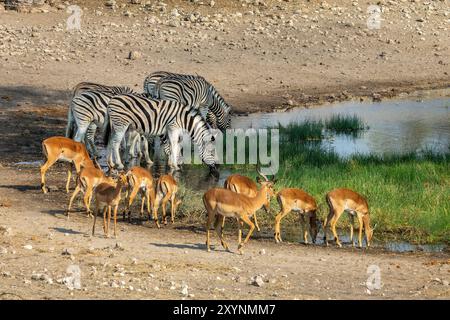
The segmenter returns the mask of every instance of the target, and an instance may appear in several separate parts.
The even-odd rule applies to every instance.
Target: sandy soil
[[[188,225],[180,221],[159,230],[147,222],[130,224],[119,221],[119,239],[105,239],[98,224],[96,236],[90,237],[92,221],[81,212],[72,214],[69,221],[64,215],[69,196],[64,191],[64,165],[50,169],[48,180],[53,191],[45,196],[40,192],[38,166],[14,165],[19,161],[41,160],[40,141],[45,137],[64,133],[69,90],[78,82],[85,80],[114,84],[127,84],[139,90],[146,74],[159,69],[201,74],[208,78],[232,104],[236,112],[249,112],[358,97],[378,98],[421,89],[449,87],[449,50],[448,9],[443,1],[432,1],[427,4],[399,1],[383,1],[383,22],[380,31],[366,28],[366,3],[337,1],[332,6],[320,1],[265,1],[267,5],[217,0],[214,7],[170,0],[164,12],[156,1],[153,7],[140,9],[139,5],[118,6],[114,11],[92,1],[80,1],[83,10],[82,33],[65,32],[66,9],[57,10],[51,7],[49,13],[32,13],[0,12],[0,188],[0,299],[110,298],[269,299],[293,299],[450,298],[450,257],[448,253],[431,254],[421,253],[396,254],[379,250],[339,249],[251,239],[243,256],[223,251],[214,236],[215,250],[206,253],[204,228],[200,225]],[[69,290],[64,279],[71,264],[81,268],[81,290]],[[381,270],[382,289],[367,291],[367,267],[377,265]],[[135,60],[127,59],[129,51],[137,50],[141,57]],[[252,278],[259,275],[264,282],[261,287],[252,284]],[[227,235],[236,250],[236,233]],[[192,13],[198,22],[186,22]],[[172,13],[176,7],[180,16]]]

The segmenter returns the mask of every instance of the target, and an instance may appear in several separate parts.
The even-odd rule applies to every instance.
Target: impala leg
[[[97,202],[96,205],[94,216],[94,219],[92,231],[92,235],[94,235],[95,231],[95,227],[97,216],[99,212],[99,207]]]
[[[170,194],[168,193],[166,193],[163,198],[161,202],[162,202],[163,221],[164,225],[167,225],[166,211],[166,207],[168,202],[170,198]]]
[[[237,220],[238,230],[238,247],[242,242],[242,225],[239,219],[235,219]]]
[[[46,162],[42,165],[40,169],[41,177],[41,188],[44,193],[44,194],[48,192],[48,190],[46,187],[45,175],[47,171],[57,160],[56,158],[54,159],[52,159],[48,157]]]
[[[114,237],[117,238],[117,229],[116,231],[117,223],[117,217],[118,205],[119,204],[115,205],[114,210]]]
[[[128,216],[128,221],[131,222],[131,206],[139,190],[139,185],[137,184],[135,184],[129,197],[126,209],[123,215],[125,219],[125,215],[127,212]]]
[[[212,221],[214,217],[214,215],[213,213],[208,211],[208,216],[206,226],[206,247],[208,252],[210,252],[210,228]]]
[[[349,212],[349,217],[350,233],[350,239],[352,246],[353,248],[355,244],[354,243],[353,237],[354,231],[354,216],[350,213]]]
[[[107,208],[106,204],[103,209],[103,229],[105,236],[106,234],[106,229],[107,231],[106,224]]]
[[[255,225],[258,232],[260,232],[260,228],[257,221],[257,218],[256,211],[253,216],[254,218]]]
[[[241,216],[241,220],[247,224],[250,228],[250,229],[243,243],[239,244],[238,249],[241,254],[242,254],[242,247],[247,243],[255,228],[255,226],[253,223],[246,214],[245,214]]]
[[[177,206],[175,196],[175,194],[173,193],[170,200],[171,204],[171,221],[172,225],[174,223],[175,211]]]
[[[111,207],[112,206],[108,205],[108,212],[106,224],[106,237],[109,238],[109,230],[111,218]]]
[[[277,243],[282,242],[281,233],[281,220],[291,211],[286,208],[282,207],[281,211],[279,212],[275,218],[275,225],[274,230],[275,228],[274,237],[275,235],[275,240]]]
[[[358,242],[359,248],[362,248],[362,236],[363,222],[362,215],[358,214],[357,215],[359,225]]]
[[[92,186],[88,186],[85,193],[84,198],[84,203],[86,208],[87,216],[87,217],[91,217],[92,216],[90,208],[90,204],[93,191],[93,190]]]
[[[222,216],[220,215],[216,215],[216,218],[214,223],[214,227],[219,238],[221,242],[221,243],[225,250],[229,251],[229,249],[228,245],[225,240],[223,236],[222,229],[221,224],[222,226]]]
[[[300,214],[300,218],[302,227],[304,244],[308,244],[308,232],[306,227],[306,223],[305,216],[304,214]]]
[[[331,226],[331,229],[336,241],[336,244],[340,247],[342,247],[342,245],[339,240],[338,235],[336,230],[336,226],[338,219],[335,218],[337,217],[333,217],[331,223],[330,221]]]
[[[77,195],[81,190],[80,186],[78,185],[77,185],[69,201],[69,203],[67,211],[67,216],[69,219],[69,213],[70,213],[73,201]]]
[[[73,164],[71,163],[68,164],[67,172],[67,176],[66,189],[66,193],[69,193],[70,180],[72,175],[72,172]]]
[[[141,190],[141,204],[140,217],[142,218],[144,215],[144,210],[145,202],[147,198],[147,193],[143,190]]]

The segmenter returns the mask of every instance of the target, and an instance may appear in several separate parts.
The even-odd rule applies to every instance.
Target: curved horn
[[[266,175],[262,174],[260,171],[259,165],[257,165],[256,169],[257,173],[265,179],[265,181],[269,181],[269,180]]]

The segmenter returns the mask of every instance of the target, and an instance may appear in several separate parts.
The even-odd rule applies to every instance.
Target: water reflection
[[[326,140],[322,143],[328,147],[333,147],[338,154],[345,157],[357,153],[365,154],[370,153],[382,154],[389,153],[399,153],[418,152],[431,149],[437,152],[448,152],[450,144],[450,98],[421,101],[398,101],[366,102],[362,103],[353,101],[323,106],[310,109],[295,109],[280,113],[262,113],[254,114],[244,117],[234,117],[233,122],[233,127],[240,128],[265,128],[279,124],[286,125],[292,122],[301,122],[307,119],[318,120],[325,120],[336,114],[354,114],[361,118],[370,128],[357,137],[345,135],[335,135],[332,140]]]

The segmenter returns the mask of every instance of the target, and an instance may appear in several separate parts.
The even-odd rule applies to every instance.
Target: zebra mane
[[[231,107],[227,104],[223,98],[215,88],[215,87],[205,80],[208,85],[209,85],[209,89],[212,95],[218,100],[219,104],[224,110],[225,112],[229,113],[229,112],[231,109]]]

